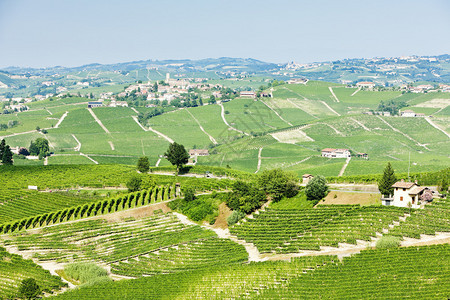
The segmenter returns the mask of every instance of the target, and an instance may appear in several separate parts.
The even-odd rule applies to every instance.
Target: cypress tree
[[[2,141],[0,143],[0,161],[3,156],[4,151],[6,146],[6,143],[4,139],[2,139]]]
[[[380,192],[383,196],[388,196],[393,194],[394,188],[392,188],[392,186],[397,180],[396,175],[395,177],[394,171],[389,161],[388,163],[384,170],[382,178],[379,180],[378,184],[378,188]]]
[[[2,164],[7,165],[13,165],[13,159],[12,161],[13,154],[10,149],[10,146],[8,145],[6,145],[3,152],[2,158],[1,160]]]

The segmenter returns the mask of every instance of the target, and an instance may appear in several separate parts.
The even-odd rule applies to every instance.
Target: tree
[[[318,201],[322,199],[327,195],[329,191],[328,186],[326,180],[324,176],[319,175],[315,177],[306,185],[305,192],[306,195],[308,200],[314,200]]]
[[[171,164],[176,166],[177,168],[177,173],[178,175],[179,170],[182,165],[187,163],[189,158],[189,155],[184,146],[175,142],[169,146],[169,147],[166,153],[164,154],[167,159]]]
[[[266,170],[259,176],[257,180],[259,188],[272,198],[273,201],[276,202],[280,200],[284,196],[288,197],[292,197],[296,195],[298,190],[296,183],[298,179],[295,174],[284,171],[280,169],[275,169],[273,170]]]
[[[184,199],[185,202],[190,202],[196,199],[195,192],[191,187],[187,187],[183,189]]]
[[[136,174],[137,175],[132,176],[128,182],[126,184],[127,187],[129,192],[132,192],[139,191],[141,187],[142,178]]]
[[[0,159],[2,158],[6,145],[6,143],[4,139],[2,139],[2,141],[0,143]]]
[[[10,149],[10,146],[8,145],[6,145],[4,150],[3,153],[1,161],[3,165],[13,165],[13,159],[12,161],[13,154]]]
[[[38,138],[33,142],[31,142],[29,149],[30,154],[33,155],[37,155],[42,157],[47,156],[49,151],[49,147],[48,140],[44,138]]]
[[[397,181],[396,175],[395,177],[394,171],[390,163],[388,163],[384,170],[382,178],[379,180],[378,184],[378,188],[381,194],[386,197],[392,195],[394,190],[395,189],[391,186]]]
[[[29,278],[22,280],[22,281],[19,288],[19,293],[20,297],[27,299],[32,299],[39,295],[41,292],[40,288],[36,282],[37,281],[33,278]]]
[[[38,126],[36,126],[36,131],[40,132],[38,131],[40,131],[40,127]]]
[[[149,171],[150,165],[148,157],[144,156],[142,157],[140,157],[137,164],[137,168],[139,172],[143,173],[147,173]]]
[[[233,191],[228,198],[227,196],[226,202],[227,206],[234,210],[238,210],[247,214],[248,214],[261,207],[261,206],[267,199],[265,192],[258,189],[256,183],[249,183],[238,180],[234,183],[232,187]]]

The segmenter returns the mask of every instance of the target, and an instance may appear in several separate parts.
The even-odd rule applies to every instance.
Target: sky
[[[257,0],[167,0],[163,1],[143,0],[0,0],[0,68],[10,66],[30,67],[77,66],[93,63],[105,64],[140,60],[191,59],[226,57],[253,58],[269,62],[281,63],[291,61],[303,63],[352,58],[389,57],[393,56],[450,54],[450,1],[446,0],[313,0],[279,0],[275,1]]]

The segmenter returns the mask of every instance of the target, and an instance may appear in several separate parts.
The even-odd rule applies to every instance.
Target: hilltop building
[[[410,110],[404,110],[406,111],[402,111],[401,114],[402,117],[416,117],[416,113],[414,111]]]
[[[351,157],[351,153],[350,153],[349,149],[338,149],[330,148],[326,148],[321,151],[322,155],[321,155],[322,157],[335,158],[347,158]]]
[[[94,101],[90,101],[92,102],[88,102],[88,108],[102,107],[103,105],[103,103],[102,102]]]
[[[291,79],[290,78],[287,82],[286,80],[287,84],[306,84],[308,81],[308,79],[304,78],[295,78]]]
[[[355,85],[359,88],[363,88],[372,89],[374,88],[376,84],[372,82],[359,82]]]
[[[240,97],[245,97],[256,98],[256,93],[252,91],[241,91],[240,93]]]
[[[191,149],[190,151],[189,149],[189,154],[191,157],[202,156],[209,156],[209,151],[206,149]]]
[[[382,198],[382,204],[388,206],[392,205],[399,207],[409,207],[410,204],[412,208],[421,208],[421,204],[425,204],[427,202],[431,202],[433,197],[431,190],[426,187],[419,186],[417,182],[405,182],[403,179],[391,186],[394,188],[394,194],[392,198]]]

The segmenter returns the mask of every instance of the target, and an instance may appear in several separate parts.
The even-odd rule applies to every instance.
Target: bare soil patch
[[[228,228],[227,218],[232,214],[232,211],[231,210],[224,202],[219,205],[219,214],[217,218],[215,224],[214,222],[213,228],[219,228],[224,229]]]
[[[147,217],[152,216],[156,210],[161,210],[166,213],[172,210],[164,203],[158,203],[150,206],[140,207],[110,214],[99,216],[100,219],[104,219],[110,222],[119,222],[126,218],[132,217],[136,219],[139,219]]]
[[[381,204],[380,195],[379,193],[357,193],[351,192],[331,191],[327,196],[324,201],[319,202],[319,205],[342,204],[353,204],[368,205],[372,205]]]
[[[433,99],[422,103],[420,103],[414,106],[415,107],[441,108],[444,108],[448,106],[449,104],[449,99]]]

